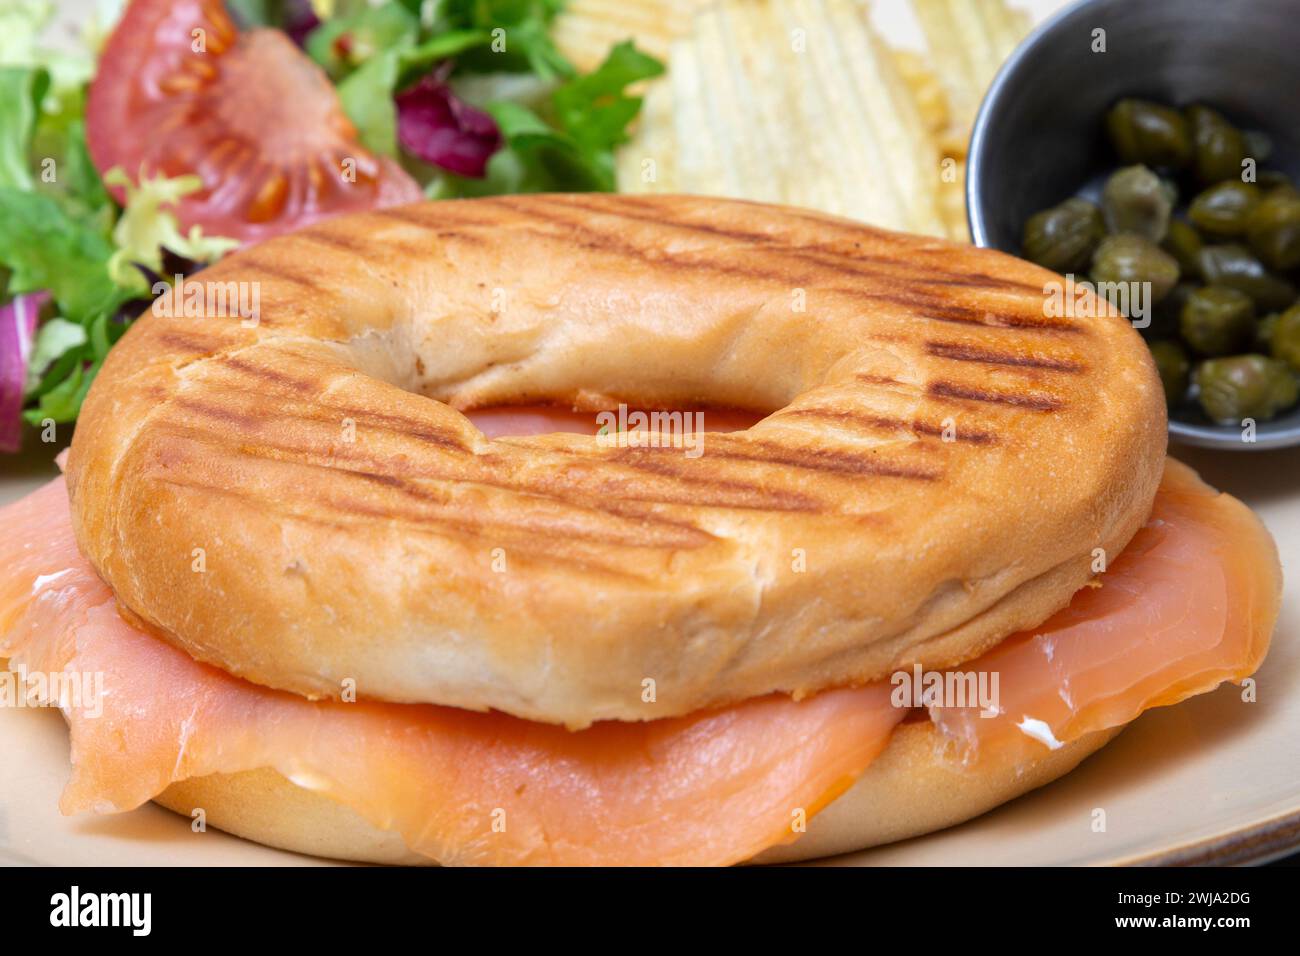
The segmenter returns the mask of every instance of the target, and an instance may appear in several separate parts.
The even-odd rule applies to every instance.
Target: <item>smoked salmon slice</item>
[[[1015,635],[960,670],[999,674],[1000,696],[997,716],[981,717],[977,708],[930,708],[935,724],[968,762],[981,752],[1016,744],[1021,752],[1040,746],[1054,748],[1094,731],[1127,723],[1148,708],[1176,703],[1229,681],[1239,682],[1255,671],[1264,658],[1280,608],[1282,579],[1275,543],[1258,518],[1237,499],[1216,492],[1184,464],[1169,459],[1150,518],[1105,573],[1075,595],[1070,604],[1032,632]]]
[[[601,723],[579,732],[505,716],[423,705],[311,701],[234,678],[132,627],[120,617],[112,595],[75,548],[63,479],[0,511],[0,655],[27,672],[101,673],[105,692],[97,703],[62,701],[72,738],[72,775],[60,804],[65,813],[129,811],[183,778],[269,767],[352,808],[377,827],[398,831],[412,850],[447,864],[724,864],[738,862],[796,836],[791,822],[813,815],[851,785],[884,747],[907,709],[892,706],[889,682],[825,692],[800,702],[775,695],[704,713],[638,724]],[[1001,678],[997,717],[981,718],[973,710],[931,708],[941,746],[955,748],[961,760],[1014,759],[1131,719],[1147,707],[1170,703],[1250,674],[1264,657],[1280,600],[1280,574],[1274,543],[1257,520],[1241,503],[1213,491],[1184,466],[1169,462],[1151,520],[1092,587],[1033,632],[1018,634],[960,670],[996,669]]]
[[[0,512],[4,543],[0,548],[0,654],[30,672],[101,673],[103,700],[64,709],[71,727],[73,772],[60,804],[65,813],[128,811],[180,779],[270,766],[301,786],[330,795],[381,828],[398,830],[412,850],[447,864],[715,864],[739,862],[795,835],[792,824],[810,817],[846,789],[883,748],[904,712],[889,705],[887,685],[832,691],[800,704],[772,695],[723,710],[640,724],[603,723],[577,733],[504,715],[432,706],[310,701],[233,678],[130,626],[118,615],[114,598],[75,548],[62,478]]]

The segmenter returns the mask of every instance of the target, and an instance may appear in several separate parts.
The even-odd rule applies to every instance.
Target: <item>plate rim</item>
[[[1300,849],[1300,806],[1255,822],[1164,848],[1129,855],[1113,861],[1110,865],[1144,867],[1194,866],[1233,866],[1262,865]]]

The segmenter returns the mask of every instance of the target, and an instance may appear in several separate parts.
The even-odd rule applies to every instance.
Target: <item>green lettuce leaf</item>
[[[130,292],[121,288],[109,275],[108,263],[114,251],[112,244],[97,229],[73,218],[54,198],[38,193],[0,187],[0,221],[5,225],[0,231],[0,264],[10,271],[8,294],[46,289],[50,291],[64,316],[80,321],[106,311],[111,311],[130,297]]]
[[[413,46],[420,35],[418,17],[396,2],[376,7],[366,7],[356,14],[328,20],[310,34],[306,42],[306,51],[336,81],[345,77],[377,55]]]
[[[337,90],[342,108],[357,129],[361,144],[372,152],[394,158],[399,155],[396,133],[396,109],[393,99],[400,67],[397,51],[387,51],[374,57],[353,72],[337,86]]]
[[[29,190],[34,186],[31,157],[31,149],[40,113],[40,106],[49,87],[49,75],[42,67],[0,67],[0,186]]]
[[[39,389],[36,407],[27,409],[22,416],[28,423],[39,427],[47,418],[61,424],[75,421],[85,397],[102,363],[98,362],[86,364],[80,350],[73,350],[64,355],[72,360],[70,369],[46,390]],[[54,379],[53,374],[46,379]]]
[[[111,225],[116,213],[116,207],[104,186],[103,182],[91,159],[86,141],[84,123],[80,118],[68,124],[63,143],[63,159],[58,180],[64,195],[80,204],[82,209],[95,217],[106,232]]]
[[[60,317],[54,317],[44,322],[39,326],[31,356],[28,361],[28,392],[33,392],[38,388],[41,378],[49,369],[55,361],[73,349],[86,344],[89,340],[88,333],[83,326]]]
[[[616,188],[614,149],[627,140],[627,127],[640,111],[641,99],[626,94],[628,85],[662,74],[663,65],[628,42],[614,47],[604,62],[591,73],[573,78],[555,89],[550,100],[554,123],[519,103],[505,100],[488,104],[487,109],[500,127],[506,146],[489,161],[486,179],[478,181],[446,176],[434,196],[441,197],[548,191],[611,191]]]
[[[608,151],[628,140],[627,127],[637,116],[643,103],[641,98],[627,95],[625,91],[632,84],[661,75],[664,71],[663,65],[656,59],[636,49],[632,42],[626,41],[613,47],[602,64],[590,73],[573,79],[558,88],[552,97],[558,123],[583,149],[592,154]]]
[[[434,30],[487,30],[497,42],[462,59],[459,64],[464,68],[483,71],[532,72],[546,79],[562,80],[575,76],[576,69],[557,49],[550,35],[550,26],[554,18],[564,7],[562,0],[444,0],[439,6]]]

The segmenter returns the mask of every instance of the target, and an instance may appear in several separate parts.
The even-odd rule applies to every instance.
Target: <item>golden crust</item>
[[[1123,727],[1093,733],[1028,763],[993,769],[966,770],[943,756],[933,724],[922,722],[905,724],[896,730],[888,747],[849,790],[809,822],[808,831],[793,843],[768,849],[753,862],[795,862],[850,852],[919,835],[956,825],[1061,777],[1116,736]],[[208,825],[259,843],[309,855],[360,862],[427,865],[436,862],[411,852],[397,834],[379,829],[340,803],[294,785],[272,769],[199,777],[171,785],[155,802],[185,816],[202,807]]]
[[[530,196],[419,205],[340,219],[247,249],[199,275],[211,289],[258,291],[260,318],[144,316],[113,350],[87,398],[68,467],[73,520],[81,549],[143,627],[235,675],[302,694],[431,702],[583,727],[594,720],[664,718],[780,690],[798,693],[880,678],[916,660],[931,668],[959,662],[1059,609],[1088,578],[1094,549],[1118,552],[1148,514],[1164,461],[1165,421],[1161,388],[1143,343],[1123,319],[1049,316],[1043,290],[1060,277],[992,251],[885,232],[802,210],[692,197]],[[775,413],[744,433],[708,435],[697,459],[680,448],[609,447],[577,435],[486,440],[456,409],[541,401],[596,407],[730,406]]]

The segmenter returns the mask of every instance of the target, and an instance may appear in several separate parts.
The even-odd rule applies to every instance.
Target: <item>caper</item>
[[[1297,297],[1296,289],[1290,282],[1268,271],[1260,260],[1245,247],[1237,244],[1205,245],[1199,256],[1201,276],[1207,283],[1235,288],[1250,296],[1262,312],[1287,308]]]
[[[1177,337],[1182,308],[1190,294],[1201,286],[1196,282],[1180,280],[1161,301],[1151,310],[1151,323],[1144,331],[1144,335],[1151,339],[1170,338]]]
[[[1090,275],[1095,283],[1150,283],[1149,305],[1156,305],[1169,294],[1180,276],[1177,261],[1153,242],[1138,235],[1123,234],[1107,237],[1099,245],[1093,257]]]
[[[1116,103],[1107,114],[1106,123],[1111,142],[1123,162],[1127,164],[1141,163],[1152,167],[1180,169],[1188,165],[1193,154],[1191,129],[1187,118],[1177,110],[1146,100],[1127,98]]]
[[[1191,128],[1194,145],[1193,166],[1196,177],[1204,186],[1227,180],[1241,178],[1244,161],[1249,157],[1245,136],[1218,112],[1206,106],[1197,105],[1188,108],[1186,112]]]
[[[1185,278],[1200,276],[1199,256],[1204,243],[1194,227],[1181,219],[1171,219],[1162,246],[1178,263],[1181,275]]]
[[[1247,151],[1249,157],[1255,160],[1257,164],[1265,162],[1272,156],[1274,146],[1272,138],[1261,130],[1246,130],[1243,134]]]
[[[1031,261],[1060,273],[1071,273],[1081,271],[1087,267],[1098,244],[1105,235],[1105,228],[1100,210],[1093,204],[1080,198],[1072,198],[1030,217],[1025,225],[1022,240],[1023,254]]]
[[[1284,362],[1256,354],[1248,354],[1204,361],[1196,370],[1194,379],[1199,389],[1198,401],[1208,417],[1220,424],[1237,425],[1248,419],[1264,421],[1293,406],[1300,394],[1295,376]]]
[[[1182,399],[1188,388],[1190,369],[1190,362],[1186,352],[1180,344],[1171,340],[1158,340],[1149,343],[1150,350],[1164,389],[1168,406],[1172,406]]]
[[[1236,180],[1227,180],[1206,189],[1193,199],[1188,209],[1188,217],[1194,225],[1204,233],[1217,237],[1233,237],[1246,233],[1248,217],[1261,201],[1261,193],[1257,185]]]
[[[1292,195],[1300,194],[1292,180],[1285,174],[1277,171],[1266,170],[1258,172],[1257,185],[1268,196],[1285,193]]]
[[[1246,223],[1246,234],[1251,247],[1264,263],[1275,270],[1289,270],[1300,266],[1300,196],[1283,190],[1273,192],[1255,206],[1249,214]]]
[[[1286,362],[1293,369],[1300,370],[1300,304],[1290,308],[1278,316],[1274,325],[1270,339],[1270,351],[1273,357]]]
[[[1277,324],[1280,318],[1280,313],[1274,312],[1260,318],[1255,325],[1254,342],[1255,351],[1267,354],[1271,352],[1273,339]]]
[[[1112,233],[1132,233],[1159,243],[1165,236],[1176,197],[1176,192],[1171,191],[1171,186],[1144,165],[1135,165],[1120,169],[1108,178],[1102,194],[1102,212],[1108,230]]]
[[[1255,306],[1251,299],[1242,292],[1227,287],[1207,286],[1193,291],[1184,305],[1180,318],[1180,335],[1191,348],[1204,355],[1224,355],[1240,349],[1250,337],[1254,329]]]

